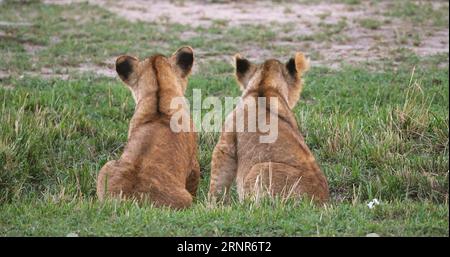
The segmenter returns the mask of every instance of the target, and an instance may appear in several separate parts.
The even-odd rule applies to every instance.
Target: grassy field
[[[286,60],[296,51],[295,46],[281,47],[267,43],[276,39],[279,31],[291,29],[288,25],[248,25],[226,26],[226,21],[215,21],[208,27],[171,23],[131,22],[100,7],[85,4],[49,5],[36,1],[6,1],[0,5],[0,133],[0,235],[5,236],[64,236],[72,232],[82,236],[105,235],[185,236],[189,235],[272,236],[361,236],[374,232],[382,236],[449,236],[448,198],[449,178],[449,82],[448,53],[419,56],[399,40],[392,58],[374,62],[366,61],[357,65],[344,63],[338,68],[331,68],[326,65],[314,66],[306,76],[304,93],[294,111],[307,143],[315,155],[329,182],[332,200],[325,208],[319,208],[304,202],[299,203],[268,200],[258,204],[247,202],[209,208],[205,203],[208,185],[212,150],[219,134],[201,132],[199,144],[202,177],[198,198],[191,209],[180,211],[140,206],[132,202],[114,202],[98,203],[95,196],[95,181],[99,170],[106,161],[119,158],[126,141],[128,122],[133,113],[134,107],[131,95],[118,79],[99,74],[95,70],[108,69],[115,56],[126,53],[144,57],[156,52],[169,54],[182,45],[192,45],[198,51],[196,72],[191,76],[187,93],[190,100],[194,88],[200,88],[203,96],[236,96],[240,94],[229,63],[220,58],[210,58],[206,51],[229,58],[244,47],[268,48],[274,56]],[[431,7],[397,1],[396,7],[384,16],[407,20],[417,25],[448,29],[448,6],[444,17]],[[370,30],[377,30],[383,24],[368,18],[354,23]],[[316,34],[305,40],[328,40],[332,43],[342,40],[332,33]],[[371,210],[366,204],[375,197],[382,203]],[[180,33],[196,33],[188,40],[180,39]],[[352,7],[362,1],[340,1]],[[303,40],[296,35],[292,35],[291,41]],[[92,69],[79,70],[88,63]],[[419,40],[412,34],[408,40]],[[340,26],[338,21],[330,30]]]

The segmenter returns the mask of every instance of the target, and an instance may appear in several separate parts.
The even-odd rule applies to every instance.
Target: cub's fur
[[[278,104],[277,114],[278,122],[278,136],[274,143],[260,143],[261,131],[253,132],[236,132],[236,128],[233,124],[236,120],[237,113],[241,112],[247,115],[248,110],[239,104],[226,119],[224,127],[232,129],[222,133],[213,153],[209,197],[214,200],[225,195],[235,179],[237,185],[237,189],[240,199],[265,193],[271,196],[279,195],[283,198],[307,196],[320,203],[328,200],[329,194],[327,181],[306,144],[300,132],[292,109],[299,99],[303,86],[302,75],[309,67],[309,61],[299,52],[285,64],[275,60],[268,60],[258,66],[236,54],[235,58],[236,78],[243,92],[241,98],[242,103],[261,97],[271,98],[276,96]],[[258,103],[256,108],[269,108],[268,105],[262,106]],[[273,115],[268,111],[268,116]]]
[[[193,132],[172,132],[170,125],[172,114],[180,109],[175,110],[170,108],[171,100],[175,97],[183,97],[187,86],[187,78],[190,73],[194,61],[192,47],[182,47],[170,57],[156,55],[141,61],[134,57],[128,56],[120,56],[116,62],[116,69],[119,76],[132,92],[136,105],[134,114],[129,125],[128,141],[120,159],[106,163],[100,171],[97,182],[97,195],[101,201],[108,195],[113,197],[138,199],[141,203],[147,201],[152,203],[156,206],[167,206],[179,209],[190,206],[196,194],[200,173],[197,157],[197,135]]]

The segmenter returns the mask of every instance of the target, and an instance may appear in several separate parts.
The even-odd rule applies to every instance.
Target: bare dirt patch
[[[35,55],[46,47],[39,45],[37,45],[29,42],[25,42],[22,44],[27,53],[31,55]]]
[[[130,21],[139,21],[159,23],[164,27],[174,23],[186,24],[192,27],[192,31],[187,31],[182,34],[183,39],[199,35],[195,28],[212,26],[216,23],[223,23],[227,27],[238,27],[245,24],[262,25],[276,29],[276,39],[266,43],[271,46],[269,50],[264,46],[248,43],[239,47],[241,53],[256,60],[260,60],[270,57],[284,57],[286,53],[301,50],[314,56],[312,60],[319,64],[338,68],[343,63],[358,63],[368,61],[387,61],[394,60],[395,55],[405,48],[421,56],[449,52],[449,29],[430,26],[415,26],[406,20],[395,17],[387,17],[382,14],[390,7],[389,1],[374,2],[370,1],[363,1],[357,5],[324,2],[304,4],[287,2],[281,3],[262,1],[231,1],[223,3],[207,3],[203,1],[167,1],[119,0],[115,1],[105,0],[90,0],[89,4],[98,5]],[[204,57],[208,60],[213,59],[221,60],[225,58],[223,53],[207,54],[210,49],[195,49],[200,53],[199,57]],[[380,23],[372,29],[366,28],[360,24],[360,20],[369,18]],[[45,0],[46,3],[68,4],[82,1],[78,0]],[[433,3],[434,8],[440,8],[449,4],[439,1]],[[285,51],[273,51],[273,48],[285,48]],[[207,37],[211,35],[200,35]]]
[[[96,65],[89,63],[83,63],[78,66],[74,67],[69,67],[53,69],[49,68],[41,68],[40,71],[31,71],[25,72],[25,75],[30,76],[38,76],[45,79],[58,78],[58,79],[67,80],[71,79],[71,78],[79,76],[83,74],[91,74],[95,76],[102,77],[108,77],[112,78],[116,77],[116,70],[112,67],[114,63],[110,63],[103,65]]]
[[[1,70],[0,71],[0,81],[4,79],[9,77],[9,74]]]

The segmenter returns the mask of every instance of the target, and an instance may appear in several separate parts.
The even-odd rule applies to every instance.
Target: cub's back
[[[305,143],[303,137],[295,126],[294,128],[287,122],[282,119],[278,119],[278,134],[274,143],[260,143],[260,137],[265,134],[258,132],[245,132],[237,133],[237,144],[238,166],[240,170],[247,170],[257,163],[266,162],[278,162],[294,166],[300,166],[306,162],[310,162],[314,160],[314,157]]]
[[[195,132],[173,132],[167,118],[161,118],[153,122],[148,123],[136,129],[126,146],[131,150],[123,152],[129,155],[124,157],[136,160],[141,168],[147,168],[151,166],[156,169],[161,169],[168,170],[175,173],[191,166],[192,158],[196,158],[196,153],[197,149],[196,145],[197,141],[197,136]]]

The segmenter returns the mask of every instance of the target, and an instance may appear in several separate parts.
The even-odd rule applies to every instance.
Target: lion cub
[[[116,62],[116,70],[119,76],[131,91],[136,104],[134,114],[129,124],[128,141],[120,159],[106,163],[100,171],[97,182],[97,195],[101,201],[108,195],[121,198],[130,198],[137,199],[141,202],[150,202],[157,206],[167,206],[178,209],[190,206],[196,194],[200,173],[197,157],[197,135],[193,132],[173,132],[170,126],[170,120],[175,110],[170,108],[171,100],[176,97],[183,97],[187,86],[187,78],[191,71],[194,61],[193,50],[189,47],[182,47],[171,56],[155,55],[146,59],[142,60],[129,56],[120,56]]]
[[[254,64],[238,55],[235,56],[235,74],[242,91],[241,103],[252,101],[263,98],[269,100],[273,96],[278,104],[277,109],[268,111],[268,120],[277,119],[278,123],[278,133],[276,139],[270,143],[260,143],[260,137],[263,133],[259,129],[254,132],[244,131],[237,131],[233,124],[237,119],[238,113],[249,115],[245,105],[238,105],[225,121],[224,128],[233,128],[222,132],[218,143],[213,151],[209,197],[213,201],[226,194],[235,179],[240,200],[250,196],[256,196],[265,193],[271,196],[279,195],[283,198],[307,196],[319,203],[325,202],[329,197],[327,181],[306,144],[300,132],[292,109],[298,101],[303,87],[302,76],[309,67],[309,61],[299,52],[284,65],[277,60],[268,60],[261,64]],[[256,109],[265,108],[269,109],[269,105],[262,105],[258,102]],[[248,126],[249,121],[245,119]]]

